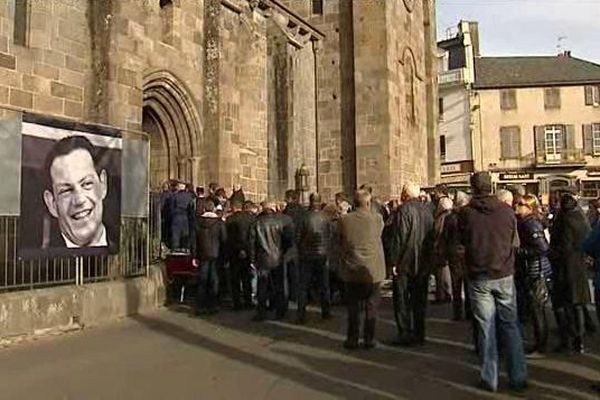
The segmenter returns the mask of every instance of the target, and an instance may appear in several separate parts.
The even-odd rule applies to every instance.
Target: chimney
[[[471,37],[471,40],[473,48],[473,53],[474,57],[478,57],[481,55],[480,52],[480,48],[479,43],[480,45],[479,33],[478,22],[476,21],[469,21],[469,29]]]

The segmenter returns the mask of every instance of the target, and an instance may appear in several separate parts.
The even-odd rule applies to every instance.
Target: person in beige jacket
[[[371,196],[367,190],[358,190],[355,195],[356,211],[343,216],[339,222],[339,227],[341,259],[340,277],[345,284],[345,292],[348,311],[348,324],[347,339],[343,346],[348,349],[354,349],[358,347],[359,336],[360,312],[361,307],[365,310],[365,315],[363,332],[365,348],[369,349],[375,346],[374,338],[377,310],[380,294],[380,285],[385,277],[385,266],[383,246],[381,239],[384,224],[381,214],[371,211]]]

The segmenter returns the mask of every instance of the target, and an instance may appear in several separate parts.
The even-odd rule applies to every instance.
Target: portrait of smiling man
[[[108,178],[106,170],[97,168],[96,151],[90,140],[82,136],[71,136],[62,139],[56,143],[47,157],[45,165],[46,177],[46,187],[43,193],[43,199],[49,213],[57,221],[60,232],[51,234],[49,247],[65,247],[74,249],[88,247],[109,247],[110,238],[103,222],[104,201],[108,192]]]

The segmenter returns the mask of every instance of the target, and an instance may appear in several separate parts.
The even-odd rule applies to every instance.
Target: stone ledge
[[[0,339],[30,335],[75,326],[92,326],[99,325],[131,315],[158,308],[164,304],[166,294],[161,267],[157,265],[151,265],[149,276],[125,280],[88,284],[81,286],[66,286],[9,293],[0,295]]]

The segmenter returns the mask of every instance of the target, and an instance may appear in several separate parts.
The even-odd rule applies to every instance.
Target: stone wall
[[[318,55],[318,77],[319,190],[328,197],[339,191],[352,192],[356,186],[365,183],[372,185],[377,193],[385,197],[399,194],[403,183],[409,180],[425,185],[434,183],[439,176],[439,146],[436,140],[437,104],[435,65],[435,1],[400,0],[391,2],[375,0],[324,1],[323,15],[312,14],[311,0],[281,0],[286,5],[326,35]]]
[[[36,110],[41,113],[77,119],[82,119],[91,105],[91,98],[88,94],[92,78],[91,69],[91,49],[87,18],[87,0],[63,2],[54,0],[31,2],[27,16],[31,28],[27,37],[28,46],[16,45],[13,41],[13,34],[15,15],[15,0],[5,0],[0,3],[0,24],[2,28],[0,32],[0,105],[30,111]]]
[[[267,82],[266,78],[267,59],[266,22],[264,17],[241,2],[239,12],[221,6],[219,18],[219,101],[220,115],[219,144],[219,182],[226,187],[240,182],[251,199],[264,198],[267,194]]]
[[[310,168],[310,191],[318,190],[328,199],[341,190],[350,193],[361,183],[371,183],[381,195],[397,194],[403,180],[433,181],[438,160],[435,148],[435,74],[431,74],[433,54],[427,44],[436,38],[431,26],[434,2],[357,0],[325,0],[322,15],[312,14],[311,0],[290,0],[253,2],[246,0],[175,0],[161,8],[159,0],[60,0],[32,1],[28,16],[31,26],[26,47],[13,44],[14,0],[0,3],[0,105],[109,125],[136,132],[148,129],[153,144],[153,184],[167,177],[180,177],[199,185],[217,181],[226,187],[240,182],[252,199],[259,200],[267,196],[281,196],[284,190],[294,186],[294,174],[303,162]],[[415,113],[407,123],[407,88],[410,83]],[[279,58],[273,55],[273,39],[281,42]],[[412,68],[413,84],[406,77],[408,68]],[[306,34],[314,27],[319,32]]]
[[[101,325],[131,315],[154,310],[164,305],[166,298],[166,290],[163,280],[161,268],[155,265],[150,267],[150,276],[121,281],[114,281],[76,286],[67,286],[2,294],[0,301],[0,339],[24,335],[32,335],[48,331],[56,331]]]

